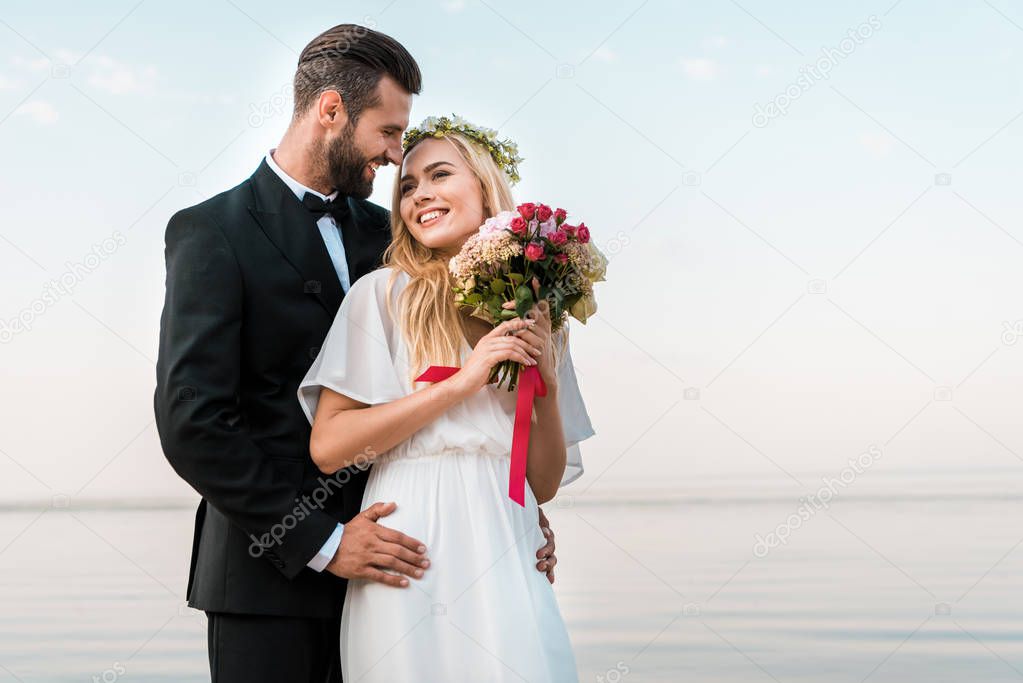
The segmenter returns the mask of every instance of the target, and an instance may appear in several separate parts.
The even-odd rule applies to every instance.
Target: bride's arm
[[[360,455],[371,461],[379,454],[388,451],[434,420],[465,397],[453,387],[442,381],[392,402],[370,406],[326,388],[322,389],[312,429],[310,452],[313,460],[322,472],[330,474],[356,463]]]
[[[502,323],[479,341],[462,369],[448,379],[388,403],[371,406],[326,388],[322,388],[312,427],[310,450],[313,461],[323,473],[330,474],[356,463],[362,457],[369,461],[396,446],[436,419],[450,408],[476,392],[488,382],[491,367],[505,360],[512,360],[530,365],[536,364],[532,357],[540,355],[537,349],[519,337],[507,336],[505,332],[530,328],[533,321],[516,319]]]
[[[531,429],[528,453],[526,478],[538,503],[542,504],[553,499],[556,495],[565,471],[567,459],[564,432],[558,401],[558,379],[554,357],[555,349],[550,329],[551,325],[548,303],[542,300],[530,313],[539,322],[531,331],[521,334],[528,341],[543,348],[543,355],[539,357],[538,369],[547,387],[546,397],[535,397],[534,402],[536,420]]]
[[[537,397],[534,402],[537,420],[531,429],[526,477],[538,503],[543,504],[553,499],[556,495],[566,467],[566,446],[558,403],[556,380],[553,382],[545,380],[548,389],[546,397]]]

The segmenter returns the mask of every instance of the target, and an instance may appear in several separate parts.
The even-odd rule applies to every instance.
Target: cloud
[[[872,157],[880,159],[888,156],[893,146],[891,137],[887,134],[873,133],[862,133],[858,140],[861,146],[865,148]]]
[[[596,50],[595,50],[591,56],[593,59],[607,63],[616,62],[619,56],[609,48],[605,46],[601,46]]]
[[[41,125],[52,125],[59,119],[59,115],[55,108],[48,102],[40,100],[34,100],[23,104],[16,109],[12,114],[16,116],[27,116],[35,122]]]
[[[40,71],[49,69],[50,65],[50,60],[43,57],[31,59],[15,55],[12,59],[12,63],[16,66],[33,71]]]
[[[78,63],[80,59],[82,59],[83,55],[64,48],[60,48],[53,53],[55,57],[55,61],[63,64],[70,65]]]
[[[150,66],[136,66],[127,64],[106,56],[98,56],[87,61],[89,72],[87,82],[97,88],[115,94],[140,93],[152,92],[157,75],[156,67]]]
[[[680,60],[680,64],[687,77],[693,80],[698,80],[709,81],[713,80],[719,75],[720,71],[718,63],[714,60],[703,58],[688,59],[684,58]]]
[[[81,78],[92,87],[117,95],[135,93],[154,94],[158,73],[154,66],[121,61],[112,57],[103,55],[90,55],[83,60],[81,54],[62,48],[54,51],[52,62],[44,57],[39,59],[16,56],[12,60],[15,66],[24,71],[36,72],[47,71],[58,65],[70,67],[73,78]]]

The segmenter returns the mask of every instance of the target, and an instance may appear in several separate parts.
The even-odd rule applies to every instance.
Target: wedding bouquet
[[[471,309],[472,315],[495,325],[510,319],[523,316],[540,301],[546,299],[550,308],[552,331],[560,330],[569,315],[584,323],[597,310],[592,284],[604,280],[607,259],[591,241],[589,230],[584,223],[569,225],[565,209],[552,209],[544,204],[524,203],[514,211],[504,211],[489,219],[466,242],[459,253],[450,260],[449,267],[455,281],[454,290],[456,304]],[[513,361],[505,361],[494,368],[490,378],[501,386],[508,380],[508,391],[515,390],[522,365]]]

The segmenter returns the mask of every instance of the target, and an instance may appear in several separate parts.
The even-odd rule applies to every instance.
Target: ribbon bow
[[[535,365],[523,368],[519,377],[511,454],[509,482],[509,497],[524,508],[527,461],[534,397],[543,397],[547,395],[547,387]],[[414,381],[435,383],[445,380],[458,372],[460,368],[445,366],[431,366]]]
[[[308,192],[303,195],[302,203],[308,211],[318,218],[324,215],[331,215],[336,223],[340,225],[343,219],[346,219],[350,214],[347,198],[341,195],[336,196],[334,199],[326,200],[314,194]]]

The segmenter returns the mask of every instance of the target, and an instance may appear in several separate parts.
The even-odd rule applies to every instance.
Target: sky
[[[164,282],[163,233],[170,215],[245,180],[290,120],[291,78],[299,50],[319,32],[342,21],[364,24],[398,38],[419,61],[425,78],[410,119],[455,112],[516,140],[525,159],[516,199],[561,205],[587,224],[610,259],[608,280],[597,288],[600,311],[587,325],[573,325],[573,356],[597,435],[583,446],[587,474],[566,493],[577,496],[675,496],[706,490],[812,489],[875,444],[883,454],[869,472],[874,481],[916,482],[1014,474],[1023,466],[1023,434],[1018,409],[1023,393],[1022,235],[1018,161],[1023,143],[1023,10],[1003,0],[959,2],[770,3],[633,1],[599,10],[591,3],[384,0],[336,3],[205,0],[36,4],[10,0],[0,10],[0,334],[0,496],[4,501],[121,498],[152,500],[193,496],[162,457],[153,419],[152,395]],[[372,200],[387,207],[394,170],[382,170]]]

